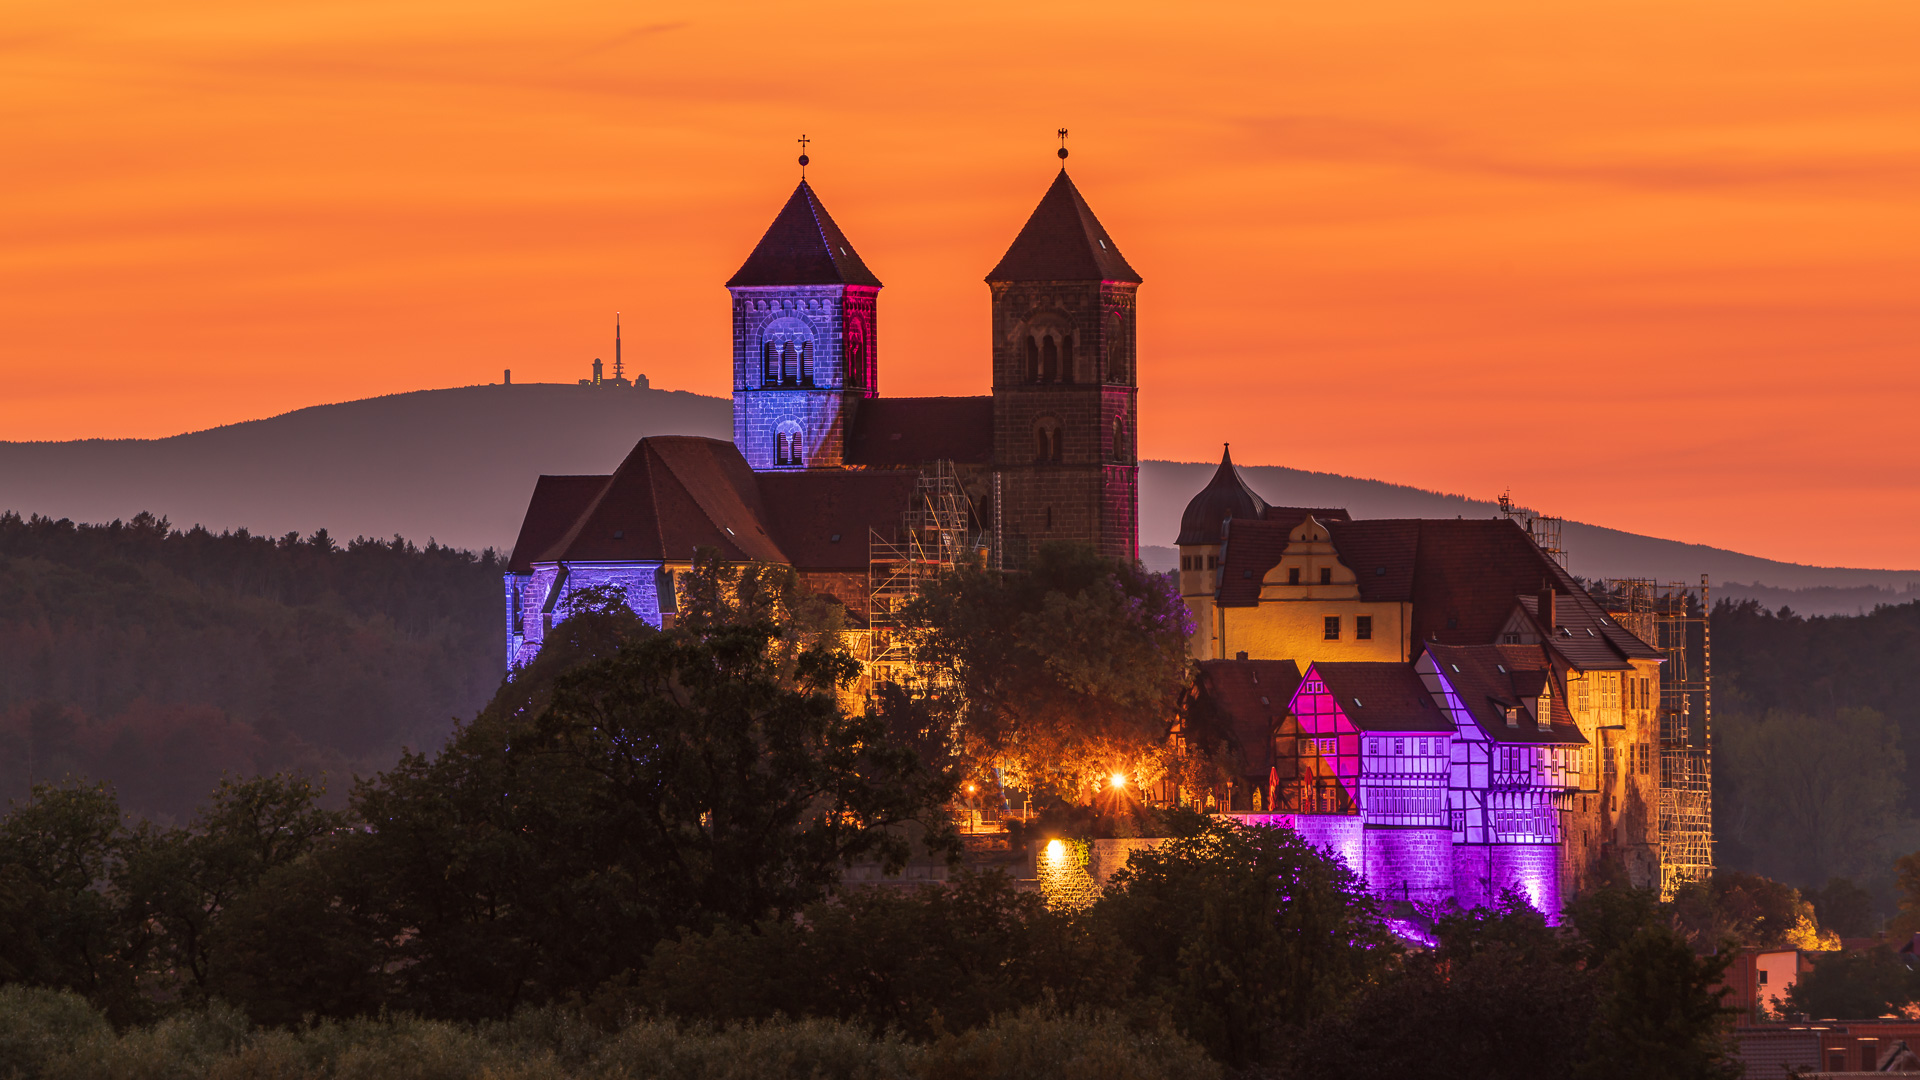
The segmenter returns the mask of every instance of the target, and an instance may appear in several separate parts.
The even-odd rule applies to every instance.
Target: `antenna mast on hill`
[[[614,376],[617,381],[623,377],[622,364],[619,313],[616,311],[615,366]]]

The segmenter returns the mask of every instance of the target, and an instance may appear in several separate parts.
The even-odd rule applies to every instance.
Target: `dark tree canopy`
[[[1150,781],[1162,767],[1170,721],[1187,680],[1189,614],[1170,576],[1151,573],[1135,562],[1101,557],[1082,545],[1044,544],[1028,571],[1013,574],[966,566],[934,582],[909,608],[906,619],[916,627],[915,656],[941,673],[963,707],[959,751],[976,776],[997,767],[1016,788],[1049,788],[1074,797],[1119,769]]]

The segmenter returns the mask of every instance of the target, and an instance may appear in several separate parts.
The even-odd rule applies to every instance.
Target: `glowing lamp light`
[[[976,788],[974,784],[968,783],[966,786],[967,793],[971,794],[975,792]]]
[[[1116,790],[1123,789],[1126,785],[1126,778],[1125,774],[1116,772],[1111,776],[1110,781],[1112,788]]]
[[[1063,865],[1066,860],[1066,847],[1061,839],[1053,839],[1048,842],[1045,849],[1047,859],[1050,865],[1055,866]]]

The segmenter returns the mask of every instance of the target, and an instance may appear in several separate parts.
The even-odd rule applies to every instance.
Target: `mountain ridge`
[[[127,519],[142,511],[165,515],[178,525],[273,534],[326,528],[335,537],[403,535],[476,550],[509,545],[538,474],[607,473],[646,434],[678,434],[731,438],[731,401],[687,392],[535,383],[424,390],[324,405],[157,439],[91,439],[60,442],[0,442],[0,508],[84,521]],[[1920,571],[1808,566],[1568,520],[1562,537],[1574,573],[1589,577],[1644,577],[1691,581],[1710,574],[1719,596],[1763,595],[1810,613],[1847,613],[1903,598],[1920,580]],[[1275,504],[1344,506],[1357,517],[1490,517],[1500,512],[1495,502],[1374,480],[1267,465],[1240,468],[1254,490]],[[1177,557],[1170,546],[1186,501],[1210,479],[1214,462],[1142,461],[1140,482],[1143,559],[1160,569]]]

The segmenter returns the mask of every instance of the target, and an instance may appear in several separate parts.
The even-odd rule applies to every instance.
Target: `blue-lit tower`
[[[733,303],[734,385],[734,443],[756,471],[836,468],[844,466],[846,430],[859,400],[877,395],[876,299],[881,286],[803,179],[739,271],[727,283]]]

